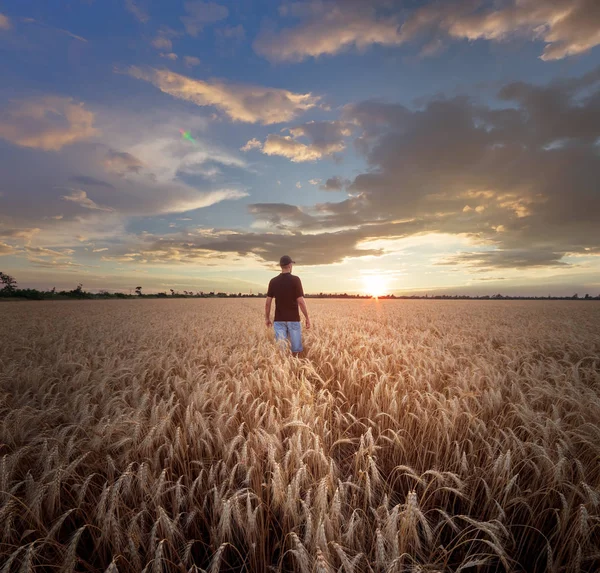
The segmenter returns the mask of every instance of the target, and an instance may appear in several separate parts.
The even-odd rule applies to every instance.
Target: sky
[[[0,271],[15,276],[21,288],[70,289],[81,283],[88,291],[187,291],[265,292],[283,254],[292,256],[306,293],[585,295],[600,295],[600,3],[596,0],[325,0],[291,1],[27,0],[0,1]]]

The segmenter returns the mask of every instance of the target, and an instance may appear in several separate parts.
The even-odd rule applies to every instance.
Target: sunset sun
[[[362,277],[363,283],[363,289],[365,293],[373,296],[374,297],[379,297],[386,294],[387,284],[387,279],[380,275],[366,275]]]

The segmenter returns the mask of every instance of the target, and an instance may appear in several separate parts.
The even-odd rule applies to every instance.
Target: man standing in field
[[[267,328],[272,325],[270,317],[272,299],[275,298],[275,308],[274,327],[276,340],[281,341],[290,340],[293,355],[297,356],[303,351],[299,307],[306,318],[306,329],[310,329],[310,321],[304,297],[302,284],[299,277],[292,275],[292,267],[295,262],[287,254],[280,258],[281,273],[269,282],[265,307],[266,323]]]

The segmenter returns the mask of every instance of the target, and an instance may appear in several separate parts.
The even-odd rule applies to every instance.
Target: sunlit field
[[[306,355],[298,359],[278,350],[264,322],[263,300],[147,300],[17,303],[0,303],[0,571],[165,571],[434,572],[590,572],[600,570],[600,306],[595,302],[478,301],[307,301],[314,328],[304,332]]]

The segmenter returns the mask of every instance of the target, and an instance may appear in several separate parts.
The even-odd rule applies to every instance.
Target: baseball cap
[[[290,256],[286,255],[285,255],[280,258],[280,266],[286,266],[292,263],[296,264],[294,263],[296,262],[292,260]]]

